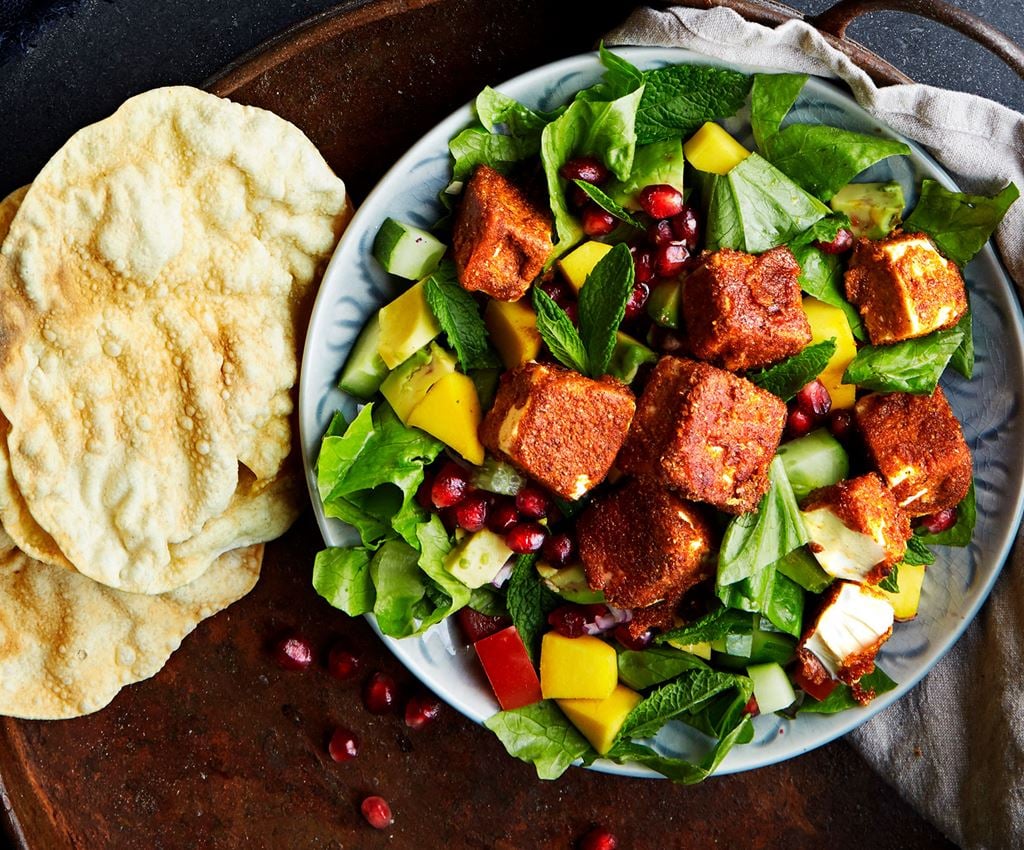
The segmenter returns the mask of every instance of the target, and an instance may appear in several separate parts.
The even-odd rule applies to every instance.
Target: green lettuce
[[[930,395],[935,389],[942,374],[954,353],[962,343],[963,333],[958,327],[943,331],[937,331],[922,337],[880,346],[867,345],[861,348],[844,373],[843,382],[882,392],[901,392]]]
[[[423,602],[427,592],[424,573],[419,568],[419,552],[404,542],[392,539],[380,547],[369,564],[370,575],[376,590],[373,612],[379,627],[384,634],[396,638],[406,637],[415,633]]]
[[[358,616],[373,610],[376,594],[369,568],[371,553],[361,547],[329,548],[318,553],[314,562],[313,585],[316,592],[334,607],[351,616]]]
[[[699,658],[691,653],[669,648],[649,648],[641,651],[626,650],[619,652],[617,658],[619,679],[633,689],[642,690],[675,678],[685,671],[692,669],[707,669],[707,665]]]
[[[581,735],[552,701],[545,700],[522,708],[500,712],[487,719],[483,724],[490,730],[495,733],[510,755],[535,766],[539,778],[548,780],[557,779],[576,761],[582,759],[592,761],[596,756],[586,739]]]

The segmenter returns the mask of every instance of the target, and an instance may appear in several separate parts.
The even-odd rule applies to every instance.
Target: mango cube
[[[894,593],[882,590],[894,609],[895,619],[901,621],[912,620],[917,614],[926,569],[924,565],[913,565],[901,562],[898,569],[898,592]]]
[[[611,250],[612,246],[594,241],[586,241],[560,260],[558,264],[562,272],[577,294],[583,286],[587,277],[602,258]]]
[[[555,632],[548,632],[543,636],[540,663],[541,686],[544,698],[592,699],[603,700],[610,696],[617,684],[617,659],[615,651],[610,645],[595,637],[585,636],[574,638],[565,637]]]
[[[536,358],[540,351],[542,339],[537,327],[537,318],[535,312],[524,300],[514,301],[505,301],[491,300],[486,307],[484,315],[485,325],[506,369],[511,369]]]
[[[830,305],[811,297],[804,297],[802,305],[811,328],[812,342],[816,343],[832,338],[836,341],[836,350],[821,374],[819,378],[831,395],[833,409],[848,409],[854,406],[856,389],[854,385],[842,383],[842,377],[846,369],[857,353],[856,344],[846,315],[840,308]]]
[[[439,335],[441,329],[427,303],[424,290],[425,284],[423,279],[381,309],[378,314],[380,333],[378,344],[378,352],[388,369],[394,369],[414,353],[425,346]]]
[[[720,126],[713,122],[707,122],[683,145],[686,160],[697,170],[713,174],[724,175],[750,155],[749,151]]]
[[[640,694],[622,685],[617,685],[609,696],[604,699],[561,699],[556,702],[568,718],[600,754],[608,753],[626,718],[642,699]]]
[[[478,437],[478,431],[482,416],[481,407],[474,384],[468,376],[457,371],[444,376],[433,385],[408,416],[407,425],[420,428],[448,445],[473,465],[481,465],[484,459],[484,448]]]
[[[422,349],[407,359],[387,376],[380,386],[380,391],[403,423],[407,424],[410,413],[423,399],[429,390],[443,377],[456,371],[456,357],[432,341],[426,349]]]

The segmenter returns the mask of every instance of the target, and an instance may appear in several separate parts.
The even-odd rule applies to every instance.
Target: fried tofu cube
[[[468,291],[481,291],[498,300],[515,301],[522,297],[541,270],[552,249],[550,214],[533,204],[515,184],[489,166],[479,165],[466,185],[453,227],[453,250],[459,283]]]
[[[839,579],[875,584],[882,580],[903,557],[911,531],[909,518],[899,507],[893,494],[876,473],[868,474],[813,491],[805,502],[802,513],[805,527],[810,538],[809,547],[824,571]]]
[[[738,514],[753,511],[768,488],[768,468],[780,442],[788,409],[780,399],[743,378],[704,363],[667,356],[658,361],[639,401],[631,431],[616,464],[621,471],[677,489],[686,499],[708,503],[728,513]]]
[[[699,267],[687,278],[683,291],[682,312],[688,338],[695,357],[734,371],[740,371],[771,364],[799,352],[812,341],[811,329],[802,307],[801,293],[798,281],[800,267],[788,248],[780,247],[757,256],[730,249],[723,249],[707,256]]]
[[[940,387],[931,396],[900,393],[866,395],[855,406],[856,421],[872,462],[889,486],[901,508],[912,518],[954,507],[966,496],[972,479],[972,459],[960,425]]]
[[[635,479],[594,501],[580,516],[577,522],[578,549],[591,588],[603,590],[606,600],[617,607],[630,608],[649,606],[664,600],[678,600],[689,588],[713,575],[715,567],[709,556],[714,542],[713,527],[702,509],[663,487]]]
[[[928,237],[922,234],[897,233],[881,241],[859,239],[845,274],[846,297],[858,308],[872,345],[885,344],[924,336],[934,331],[954,327],[967,310],[965,285],[957,265],[942,256]]]
[[[481,441],[491,452],[506,459],[563,498],[577,500],[606,477],[627,434],[635,409],[635,398],[627,386],[608,376],[597,381],[558,366],[530,362],[503,374],[494,405],[485,417],[480,430]]]

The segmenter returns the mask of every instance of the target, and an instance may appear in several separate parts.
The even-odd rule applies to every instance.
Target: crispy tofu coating
[[[943,257],[928,237],[922,234],[897,233],[881,241],[859,239],[845,275],[846,296],[859,310],[871,342],[877,345],[924,336],[934,331],[954,327],[966,312],[967,304],[964,281],[957,266]]]
[[[900,393],[866,395],[857,402],[855,412],[858,427],[871,459],[894,494],[901,508],[912,518],[955,507],[966,496],[972,477],[972,460],[961,427],[940,387],[931,396]]]
[[[907,541],[912,533],[908,516],[901,510],[892,492],[874,472],[811,492],[803,506],[805,525],[811,538],[810,548],[825,571],[839,578],[874,583],[880,582],[905,555]],[[828,515],[820,515],[821,510],[827,512],[847,529],[867,538],[863,539],[843,534]]]
[[[480,439],[486,448],[509,461],[562,497],[576,500],[605,478],[627,434],[635,409],[634,395],[624,384],[608,376],[594,380],[558,366],[530,362],[503,374],[495,401],[480,426]]]
[[[649,631],[661,632],[669,630],[675,625],[676,611],[682,598],[682,593],[673,593],[670,597],[648,606],[634,609],[632,620],[624,625],[624,630],[631,639],[638,640]]]
[[[683,498],[708,503],[728,513],[738,514],[753,511],[768,488],[767,471],[781,438],[787,414],[786,406],[779,398],[730,372],[691,360],[667,356],[660,358],[640,398],[630,433],[616,464],[622,471],[678,490]]]
[[[515,301],[522,297],[538,274],[552,249],[550,214],[531,203],[520,189],[498,172],[486,165],[479,165],[466,185],[453,228],[453,251],[459,282],[467,291],[481,291],[498,300]]]
[[[622,487],[599,498],[581,514],[577,523],[578,548],[591,588],[603,590],[607,600],[618,607],[639,608],[663,601],[677,602],[685,591],[714,573],[714,565],[708,557],[713,545],[713,528],[700,507],[686,501],[671,491],[647,482],[632,480]]]
[[[705,257],[702,263],[684,283],[682,313],[691,348],[696,357],[734,371],[741,371],[770,364],[797,353],[811,342],[811,329],[802,308],[798,279],[800,268],[789,249],[781,246],[758,256],[729,249],[722,249]]]

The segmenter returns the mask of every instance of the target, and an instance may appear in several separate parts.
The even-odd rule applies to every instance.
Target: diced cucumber
[[[845,478],[849,471],[849,460],[846,450],[826,429],[818,429],[805,436],[783,444],[779,447],[778,454],[782,461],[788,479],[798,500],[803,498],[815,489],[833,484]]]
[[[472,484],[479,489],[494,493],[512,496],[516,495],[526,482],[524,476],[512,465],[492,457],[487,457],[482,465],[474,470]]]
[[[790,659],[797,643],[790,635],[778,631],[761,629],[759,625],[760,615],[752,615],[752,626],[749,633],[733,633],[710,643],[712,648],[718,654],[715,660],[730,668],[738,669],[753,663],[775,662],[784,663]]]
[[[824,571],[813,556],[805,548],[801,547],[794,550],[776,563],[776,570],[811,593],[821,593],[834,581],[833,577]]]
[[[447,247],[431,234],[419,228],[403,223],[388,217],[382,224],[375,239],[373,247],[373,255],[388,272],[410,280],[418,280],[430,273],[436,267]]]
[[[771,662],[748,666],[747,672],[753,683],[753,691],[760,713],[767,714],[775,712],[790,706],[796,700],[796,694],[783,668],[778,663]]]
[[[349,355],[339,381],[339,388],[352,395],[364,400],[369,400],[377,391],[389,372],[388,368],[378,353],[378,344],[380,335],[379,316],[375,313],[360,334]]]

